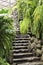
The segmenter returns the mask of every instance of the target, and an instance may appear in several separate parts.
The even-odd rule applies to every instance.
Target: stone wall
[[[5,8],[11,7],[15,4],[16,0],[0,0],[0,9]]]

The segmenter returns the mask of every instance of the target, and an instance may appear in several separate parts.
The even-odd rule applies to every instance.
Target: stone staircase
[[[12,65],[43,65],[42,61],[41,63],[41,58],[36,56],[32,50],[28,49],[28,45],[31,37],[30,36],[29,34],[25,34],[25,35],[20,34],[20,31],[18,30],[15,38],[14,39],[12,47],[13,48],[12,51],[12,57],[13,55],[12,61]]]
[[[29,48],[28,47],[29,43],[30,44],[29,40],[30,42],[31,36],[30,38],[31,33],[28,33],[24,35],[22,34],[20,34],[19,25],[18,18],[18,14],[16,9],[14,13],[13,12],[14,20],[15,20],[14,25],[16,29],[17,34],[16,35],[13,41],[12,50],[12,57],[11,61],[12,59],[11,63],[13,63],[10,65],[43,65],[43,63],[41,62],[40,55],[39,57],[35,55],[35,53]]]

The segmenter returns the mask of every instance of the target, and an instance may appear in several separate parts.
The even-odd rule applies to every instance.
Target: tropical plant
[[[6,54],[7,56],[9,53],[10,49],[12,45],[12,41],[14,33],[13,24],[12,26],[13,20],[12,19],[8,17],[6,18],[3,16],[1,16],[0,19],[0,56],[2,56]]]
[[[5,61],[7,60],[0,57],[0,65],[11,65]]]
[[[9,61],[10,53],[11,48],[12,50],[12,41],[15,34],[15,32],[13,24],[13,19],[12,19],[10,14],[10,18],[8,14],[8,9],[3,9],[1,10],[0,11],[0,65],[10,65],[10,64],[6,62]],[[4,15],[3,16],[3,14],[4,14]],[[7,14],[7,15],[6,16],[6,14]],[[4,59],[5,59],[5,60],[4,61]]]
[[[20,32],[24,34],[28,32],[29,29],[30,31],[31,23],[31,19],[29,17],[29,19],[25,17],[22,22],[21,20],[20,23]],[[28,23],[28,24],[27,25],[27,23]],[[24,30],[24,28],[25,28],[25,29]]]
[[[22,23],[20,23],[20,31],[22,34],[23,32],[26,33],[26,32],[30,31],[32,26],[32,14],[33,14],[34,10],[36,7],[38,1],[31,0],[31,1],[29,0],[28,1],[24,1],[25,4],[27,5],[25,7],[21,6],[21,7],[23,7],[23,11],[22,12],[23,12],[23,20]],[[22,8],[21,9],[22,10]],[[26,19],[26,18],[28,18]],[[27,22],[27,21],[29,21]],[[26,29],[28,29],[26,30]],[[20,5],[19,6],[20,6]],[[22,13],[21,13],[22,14]],[[24,20],[25,19],[25,20]],[[27,24],[27,25],[26,24]]]
[[[37,38],[38,38],[42,37],[43,40],[43,23],[42,20],[43,22],[42,18],[43,12],[42,14],[43,8],[43,1],[41,0],[25,0],[27,1],[21,0],[17,0],[16,6],[13,8],[16,9],[17,7],[18,13],[18,19],[20,22],[20,32],[24,34],[25,33],[26,33],[31,30],[32,34],[35,34]],[[40,18],[40,23],[39,20],[39,16]],[[40,14],[37,13],[41,12],[40,13]],[[36,29],[37,27],[37,31]],[[36,17],[36,15],[37,15],[37,16]],[[41,27],[40,28],[40,26],[41,26]],[[40,32],[39,33],[39,31],[40,31]]]
[[[8,9],[0,9],[0,14],[8,13]]]
[[[32,30],[33,34],[35,34],[37,38],[43,38],[43,5],[39,5],[41,6],[38,6],[35,10],[33,14],[34,17],[32,18],[34,19],[33,22],[33,29]]]

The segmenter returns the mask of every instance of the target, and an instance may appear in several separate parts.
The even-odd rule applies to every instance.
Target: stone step
[[[21,40],[16,40],[12,41],[15,42],[18,41],[16,42],[25,41],[29,41],[29,39],[25,39],[27,40],[23,39]]]
[[[14,46],[28,46],[28,44],[18,44],[20,43],[16,44],[16,43],[12,45]]]
[[[16,38],[13,40],[29,40],[29,38]]]
[[[13,43],[12,45],[14,46],[19,45],[24,46],[30,44],[28,43]]]
[[[13,65],[43,65],[43,62],[38,62],[40,61],[36,62],[30,62],[20,63],[22,62],[16,63],[11,64]]]
[[[20,58],[27,57],[31,57],[35,54],[30,52],[28,53],[29,52],[25,53],[13,53],[13,57],[16,58]]]
[[[31,32],[27,32],[27,34],[31,34]],[[17,32],[20,32],[20,29],[18,29]]]
[[[30,38],[31,34],[29,31],[26,35],[25,33],[25,35],[21,34],[19,28],[18,28],[16,32],[18,33],[16,34],[12,45],[13,50],[12,48],[12,59],[13,63],[20,63],[23,65],[25,65],[21,63],[26,63],[24,62],[28,63],[26,62],[30,63],[28,65],[41,65],[40,61],[40,57],[36,57],[36,56],[32,51],[28,51],[31,49],[28,49],[29,40],[30,42],[31,40],[31,36]],[[20,64],[16,64],[18,65],[20,65]],[[26,65],[28,64],[24,64]],[[39,63],[38,64],[38,62],[39,62]],[[42,63],[42,65],[43,65],[43,64]],[[14,64],[14,65],[15,65],[15,64]]]
[[[17,41],[13,41],[13,43],[28,43],[28,40],[19,40]]]
[[[27,57],[23,58],[13,59],[13,62],[34,62],[32,61],[36,62],[34,61],[40,61],[40,57]]]
[[[12,46],[13,49],[27,49],[29,47],[27,46]]]
[[[36,62],[32,62],[22,63],[16,65],[43,65],[43,62],[38,62],[40,61]],[[14,65],[15,65],[15,64],[14,63]]]
[[[21,35],[23,34],[20,34],[16,35],[16,38],[29,38],[31,36],[29,34]]]
[[[27,49],[18,49],[20,50],[16,49],[18,50],[13,49],[12,52],[15,53],[25,53],[30,51]]]

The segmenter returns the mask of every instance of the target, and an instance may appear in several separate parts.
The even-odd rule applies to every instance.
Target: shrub
[[[10,65],[10,64],[6,62],[6,60],[0,57],[0,65]]]

